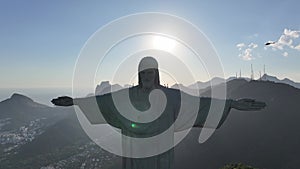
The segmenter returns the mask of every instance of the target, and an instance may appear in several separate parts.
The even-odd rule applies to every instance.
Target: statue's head
[[[138,76],[139,86],[143,88],[149,88],[149,89],[157,87],[160,83],[159,79],[158,62],[152,57],[149,56],[142,58],[139,64],[138,69]]]

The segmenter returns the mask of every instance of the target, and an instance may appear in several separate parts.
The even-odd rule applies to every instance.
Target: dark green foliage
[[[231,163],[233,164],[229,164],[227,165],[220,169],[257,169],[259,168],[255,168],[241,163]]]

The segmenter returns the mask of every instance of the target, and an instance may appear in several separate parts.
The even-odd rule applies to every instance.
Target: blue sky
[[[0,69],[1,75],[0,88],[70,87],[72,86],[72,76],[77,57],[81,49],[90,36],[102,26],[113,20],[123,16],[139,12],[164,12],[187,19],[202,30],[214,45],[222,62],[226,77],[233,76],[241,69],[244,76],[250,76],[250,64],[253,64],[256,78],[259,74],[258,71],[263,69],[264,63],[268,74],[282,78],[286,77],[296,81],[300,81],[300,51],[297,47],[300,43],[299,31],[300,27],[300,13],[299,8],[300,4],[297,0],[277,1],[263,1],[259,0],[243,1],[218,1],[214,0],[206,1],[121,1],[40,1],[27,0],[29,1],[1,0],[0,5]],[[270,40],[277,44],[264,49],[264,43]],[[241,48],[237,47],[238,43]]]

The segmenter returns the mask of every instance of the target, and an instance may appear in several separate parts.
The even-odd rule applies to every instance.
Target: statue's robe
[[[149,98],[149,94],[143,92],[139,85],[131,88],[118,91],[111,93],[100,95],[95,97],[83,98],[77,101],[76,103],[88,119],[93,124],[100,124],[107,123],[114,127],[121,129],[122,134],[126,136],[140,138],[145,138],[157,135],[172,127],[171,129],[173,133],[168,135],[162,142],[173,145],[174,141],[174,133],[180,131],[194,127],[206,127],[219,128],[223,123],[227,117],[230,111],[231,100],[224,100],[214,99],[215,103],[225,104],[222,116],[220,122],[215,126],[205,123],[211,104],[212,98],[192,96],[175,89],[166,88],[161,86],[158,87],[164,92],[167,99],[167,104],[161,116],[149,123],[137,123],[129,120],[119,113],[113,101],[112,95],[122,94],[129,91],[129,96],[131,103],[137,110],[144,111],[150,108]],[[129,158],[131,151],[139,151],[139,145],[133,145],[130,138],[126,137],[122,137],[122,142],[123,152],[127,157],[123,157],[122,161],[123,169],[172,169],[174,164],[174,150],[173,148],[161,154],[155,156],[144,158]],[[101,112],[103,115],[99,115],[99,111],[95,111],[92,107],[91,103],[96,101]],[[152,145],[151,148],[160,149],[161,143],[157,141],[156,145]],[[196,117],[193,109],[195,103],[200,106],[197,108]],[[188,121],[193,120],[191,119],[196,118],[195,123],[186,125]],[[181,122],[173,124],[176,118],[182,118]],[[183,116],[179,115],[180,108],[181,106],[186,108],[180,110],[183,111]],[[143,152],[145,147],[140,147]],[[136,127],[132,127],[132,123],[136,125]],[[187,107],[191,107],[191,109],[187,109]]]

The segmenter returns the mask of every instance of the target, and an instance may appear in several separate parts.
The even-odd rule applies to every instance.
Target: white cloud
[[[247,45],[244,43],[240,43],[236,45],[236,46],[240,52],[239,57],[246,61],[249,61],[255,59],[255,58],[252,53],[254,51],[252,50],[258,47],[258,45],[254,43],[251,43]]]
[[[248,61],[255,59],[254,58],[252,54],[252,49],[248,48],[239,56],[242,57],[243,60]]]
[[[247,46],[250,48],[254,48],[253,49],[258,47],[258,45],[253,43],[251,43]]]
[[[292,38],[299,38],[300,34],[300,31],[293,31],[289,29],[284,29],[284,35],[288,36]]]
[[[267,48],[271,48],[273,51],[277,51],[279,50],[283,52],[282,55],[285,57],[287,57],[289,54],[287,50],[296,50],[300,51],[300,44],[296,45],[294,44],[295,40],[299,38],[300,36],[300,30],[298,30],[284,29],[282,34],[277,41],[276,40],[274,44],[267,45],[265,49]]]
[[[292,38],[289,36],[283,35],[279,38],[278,43],[279,44],[289,46],[291,46],[293,42]]]
[[[288,55],[287,51],[286,53],[285,51],[282,55],[285,57],[289,56]]]
[[[298,45],[293,48],[297,50],[300,51],[300,44],[298,44]]]
[[[296,30],[284,29],[283,33],[279,38],[274,44],[270,45],[270,46],[275,52],[278,48],[278,50],[284,50],[286,48],[291,49],[295,49],[295,48],[293,44],[294,41],[292,40],[299,38],[300,36],[300,31]]]
[[[244,43],[240,43],[235,46],[239,49],[237,50],[242,50],[242,48],[246,45]]]

